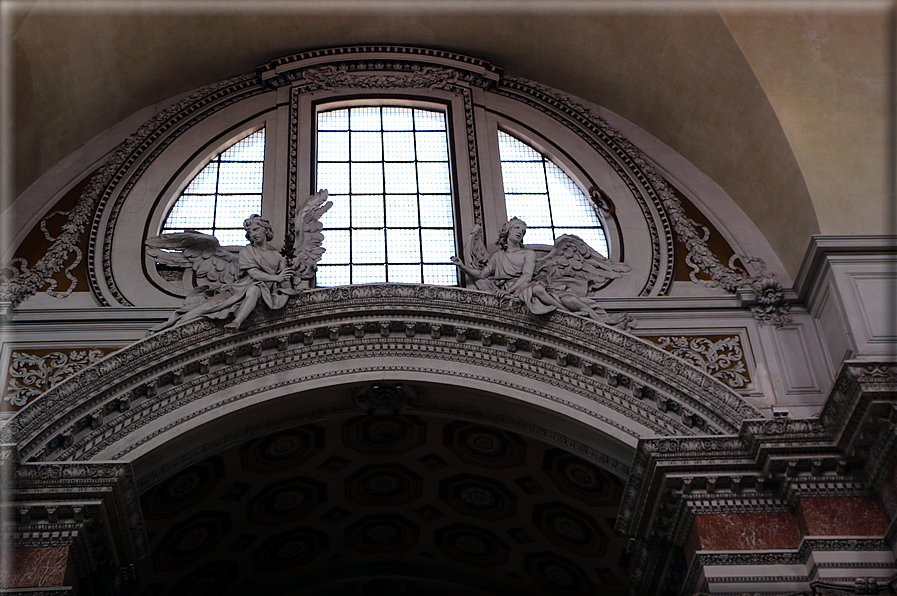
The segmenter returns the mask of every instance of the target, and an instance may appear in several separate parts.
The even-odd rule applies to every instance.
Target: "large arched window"
[[[532,147],[499,129],[498,137],[506,210],[509,217],[516,216],[527,222],[527,243],[552,245],[559,236],[566,234],[576,235],[604,256],[609,256],[606,236],[594,204],[584,194],[570,177],[555,162]]]
[[[261,212],[265,146],[265,129],[261,129],[240,140],[213,157],[186,187],[164,221],[161,233],[181,232],[190,229],[215,236],[222,246],[246,244],[243,222],[248,215]]]
[[[319,264],[316,281],[319,286],[380,282],[396,282],[453,285],[457,283],[456,269],[448,260],[456,253],[455,227],[446,115],[441,111],[395,106],[374,106],[368,105],[318,112],[317,117],[316,187],[328,189],[333,206],[323,217],[325,253]]]
[[[318,189],[328,189],[332,207],[320,217],[324,249],[314,278],[301,282],[313,288],[383,282],[456,286],[461,278],[450,257],[467,257],[481,235],[487,253],[493,253],[502,224],[515,215],[528,223],[527,245],[550,245],[565,234],[576,235],[600,253],[631,268],[627,274],[589,290],[601,298],[662,295],[672,282],[672,237],[661,199],[644,175],[628,174],[629,160],[600,120],[572,116],[573,104],[533,83],[503,75],[483,61],[418,49],[363,48],[327,54],[313,52],[272,62],[253,75],[202,91],[174,127],[161,116],[140,167],[140,177],[122,180],[121,191],[98,219],[111,245],[91,248],[97,287],[108,304],[144,304],[157,292],[175,301],[190,293],[192,280],[145,257],[142,275],[135,275],[109,254],[139,256],[148,236],[190,229],[215,235],[223,246],[234,248],[247,244],[241,222],[254,212],[268,219],[273,227],[272,245],[279,248],[304,237],[297,233],[296,212]],[[597,206],[588,193],[598,188],[603,201]]]

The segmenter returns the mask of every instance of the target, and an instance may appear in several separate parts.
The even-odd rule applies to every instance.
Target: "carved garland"
[[[271,87],[285,84],[299,76],[307,76],[308,89],[337,87],[380,88],[440,87],[457,92],[464,96],[474,200],[477,205],[481,201],[469,93],[459,81],[484,87],[491,86],[499,71],[492,65],[469,57],[418,48],[372,46],[317,51],[281,59],[259,68],[258,73],[245,74],[204,88],[152,118],[122,144],[107,164],[93,177],[47,253],[31,269],[17,261],[11,278],[0,278],[0,302],[15,307],[42,288],[64,265],[91,219],[90,254],[95,254],[96,242],[102,241],[102,268],[105,283],[116,300],[123,305],[129,305],[117,288],[110,270],[111,234],[104,233],[100,239],[100,216],[115,189],[126,177],[130,178],[113,203],[108,226],[114,226],[121,204],[142,172],[177,135],[222,107],[265,89],[260,83],[264,79]],[[667,213],[671,219],[677,238],[687,246],[689,261],[710,275],[712,285],[718,285],[730,292],[750,289],[759,304],[752,309],[758,322],[780,326],[790,321],[782,285],[773,277],[760,273],[753,277],[724,265],[710,252],[703,235],[698,234],[697,225],[685,215],[683,208],[663,180],[632,143],[589,109],[556,91],[521,78],[505,76],[498,92],[516,91],[514,98],[522,99],[521,93],[530,96],[527,102],[546,112],[542,104],[552,105],[549,115],[565,123],[562,113],[584,125],[616,152],[640,179],[651,198],[664,206],[658,211],[668,234]],[[268,76],[279,67],[311,56],[335,56],[345,61],[351,54],[381,52],[451,59],[476,66],[495,77],[483,76],[439,66],[412,64],[394,60],[321,66]],[[94,258],[89,258],[87,266],[92,289],[102,304],[109,305],[97,287]],[[651,231],[655,260],[659,257],[659,236],[645,205],[641,205]],[[358,74],[368,69],[395,70],[401,74]],[[659,265],[655,262],[647,288],[654,284],[659,274]],[[662,292],[669,286],[669,270],[661,285]],[[296,189],[290,181],[291,200],[295,200]],[[585,138],[603,154],[601,145]],[[615,168],[620,167],[613,158],[608,160]],[[638,199],[642,194],[635,189],[633,195]],[[146,154],[155,143],[152,153]]]
[[[687,216],[681,204],[665,181],[637,148],[623,135],[590,109],[555,90],[522,78],[505,75],[499,92],[506,88],[528,93],[568,115],[588,129],[605,143],[631,168],[631,172],[638,176],[650,198],[663,206],[658,209],[664,224],[664,231],[668,233],[667,214],[671,220],[677,239],[686,245],[688,252],[686,262],[711,276],[711,282],[699,282],[692,276],[693,281],[713,287],[719,286],[732,293],[745,289],[753,292],[758,303],[752,310],[758,322],[779,327],[792,322],[788,314],[790,307],[784,296],[784,289],[773,275],[764,275],[765,265],[761,259],[741,257],[741,260],[757,264],[758,274],[751,277],[746,272],[722,265],[706,244],[710,233],[704,228],[704,234],[698,234],[698,225]],[[640,193],[633,186],[625,172],[607,153],[601,145],[571,126],[581,136],[603,155],[629,185],[636,199],[640,199]],[[658,253],[657,232],[646,206],[640,202],[651,232],[656,257]],[[535,102],[527,102],[560,121],[565,122],[555,111],[545,109]],[[671,272],[669,269],[662,285],[662,293],[666,292],[671,281]],[[520,100],[518,95],[506,92],[502,93]],[[652,274],[656,273],[656,265],[652,265]],[[667,257],[672,258],[671,246]]]

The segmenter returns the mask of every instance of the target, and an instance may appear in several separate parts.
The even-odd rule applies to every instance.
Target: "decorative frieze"
[[[594,406],[575,405],[627,432],[627,424],[639,425],[661,435],[731,433],[741,421],[760,414],[721,383],[685,362],[645,342],[594,321],[558,311],[535,322],[524,308],[506,308],[499,298],[482,292],[429,286],[376,284],[305,291],[281,311],[256,311],[247,322],[248,330],[235,335],[208,320],[191,321],[136,343],[63,383],[0,429],[0,433],[19,443],[27,457],[86,458],[164,414],[253,379],[289,380],[293,370],[309,371],[316,363],[341,362],[364,368],[367,358],[394,356],[431,359],[435,353],[459,364],[444,368],[440,375],[484,374],[500,384],[513,377],[532,378],[556,388],[545,396],[556,403],[560,394],[575,395]],[[380,335],[383,322],[389,329],[412,328],[431,331],[428,335]],[[283,351],[271,350],[282,337],[295,337]],[[105,406],[127,395],[128,409]],[[651,401],[633,396],[635,386],[641,395],[650,387]],[[567,354],[568,367],[557,364],[557,353]],[[316,341],[306,346],[306,331],[312,331]],[[181,371],[181,383],[175,384],[173,371]],[[493,337],[491,346],[475,339]],[[347,346],[336,350],[333,342]],[[289,382],[300,382],[306,373]]]
[[[11,351],[9,363],[6,373],[6,386],[0,411],[17,411],[54,386],[83,369],[97,362],[119,348],[80,348],[67,350],[36,349]]]
[[[751,384],[751,376],[746,361],[740,335],[707,335],[702,336],[671,335],[639,336],[658,345],[663,349],[690,363],[734,389],[742,389]]]

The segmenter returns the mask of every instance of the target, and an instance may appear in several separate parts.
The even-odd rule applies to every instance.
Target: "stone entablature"
[[[559,408],[586,414],[598,426],[636,438],[641,435],[731,434],[744,419],[757,417],[760,413],[718,380],[648,343],[594,321],[559,312],[540,318],[533,317],[520,302],[460,288],[388,284],[323,289],[305,292],[280,311],[258,311],[249,319],[246,331],[230,333],[208,320],[192,322],[135,343],[63,382],[13,418],[1,431],[6,440],[19,445],[24,461],[91,459],[100,454],[122,458],[142,440],[125,438],[139,430],[145,441],[145,425],[164,411],[172,412],[198,399],[209,406],[225,392],[241,395],[240,385],[254,380],[253,393],[310,380],[315,365],[338,362],[341,369],[320,374],[319,380],[369,366],[371,359],[398,358],[397,364],[376,363],[387,375],[392,370],[425,370],[454,379],[475,378],[501,387],[513,382]],[[520,385],[521,378],[534,380],[530,388]]]
[[[689,568],[688,576],[676,578],[687,595],[702,585],[712,593],[733,593],[732,585],[749,586],[752,592],[781,593],[782,586],[792,584],[808,592],[812,580],[821,579],[851,583],[860,576],[876,578],[873,592],[843,592],[879,594],[877,580],[885,587],[897,571],[892,550],[895,543],[895,507],[882,491],[894,483],[893,465],[897,451],[897,427],[893,422],[897,392],[897,367],[893,363],[855,361],[844,363],[827,404],[817,419],[745,420],[737,437],[661,438],[642,440],[636,452],[616,528],[637,538],[642,559],[652,567],[670,565],[670,547],[683,548]],[[651,594],[657,583],[642,583],[637,592]],[[786,566],[794,576],[789,578],[763,574],[781,573]],[[860,552],[869,554],[858,568],[854,561]]]
[[[10,568],[4,571],[0,588],[21,589],[23,593],[38,593],[42,587],[49,593],[74,593],[73,583],[78,578],[87,582],[93,594],[120,594],[128,592],[128,582],[135,579],[134,564],[149,552],[139,500],[130,464],[110,462],[21,463],[15,445],[1,445],[0,451],[9,489],[2,503],[3,524],[2,547],[8,549]],[[43,564],[34,568],[36,562]]]

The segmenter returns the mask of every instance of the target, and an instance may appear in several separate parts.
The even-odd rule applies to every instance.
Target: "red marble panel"
[[[698,535],[698,527],[697,523],[693,523],[688,533],[684,547],[684,552],[687,564],[687,568],[691,568],[694,558],[695,552],[700,549],[700,539]]]
[[[0,588],[28,588],[61,586],[66,585],[66,573],[69,551],[67,546],[36,548],[19,547],[12,550],[12,564],[8,566],[0,566]]]
[[[735,514],[697,515],[695,520],[701,550],[734,550],[798,548],[801,538],[800,530],[796,517],[790,513],[739,513]]]
[[[807,536],[883,536],[887,530],[889,519],[881,500],[871,497],[815,497],[811,498],[800,498],[797,513],[803,534]]]
[[[880,495],[884,507],[889,519],[893,520],[897,513],[897,464],[891,470],[882,486]]]

